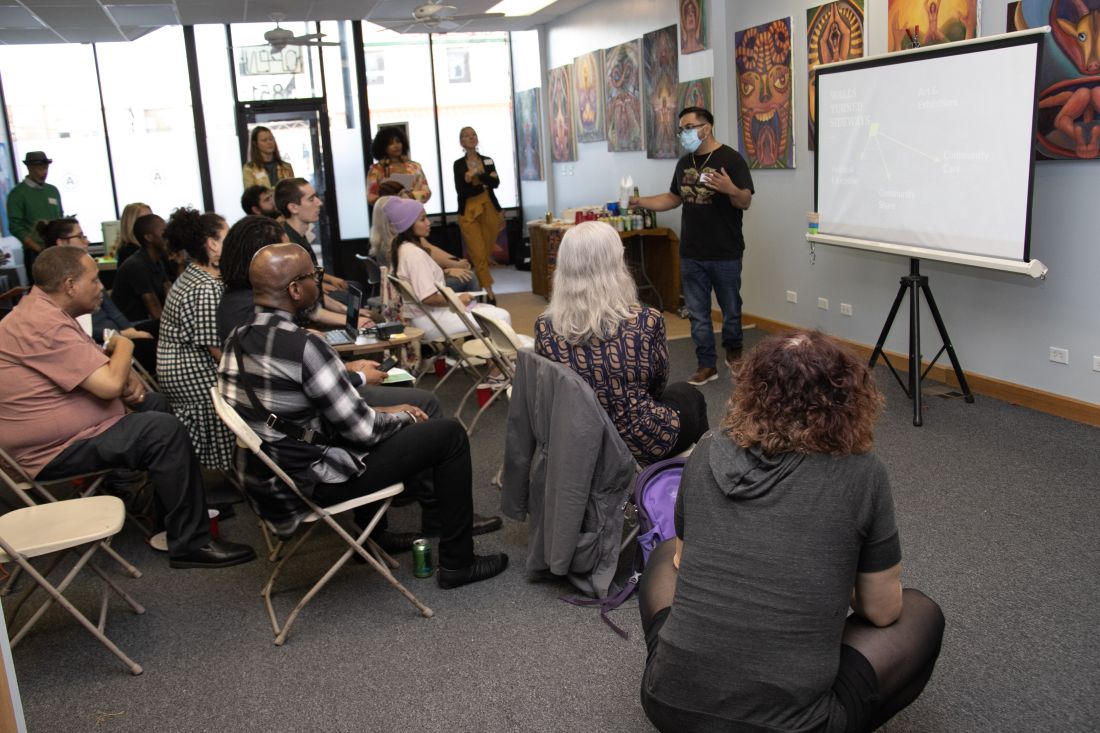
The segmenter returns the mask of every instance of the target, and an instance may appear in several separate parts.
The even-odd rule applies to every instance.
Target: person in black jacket
[[[454,162],[454,176],[458,198],[459,226],[478,280],[487,293],[489,302],[495,305],[495,296],[492,289],[493,280],[489,266],[490,252],[503,225],[499,204],[493,190],[501,184],[493,160],[477,152],[478,138],[476,131],[471,127],[464,127],[460,132],[460,143],[466,154]]]

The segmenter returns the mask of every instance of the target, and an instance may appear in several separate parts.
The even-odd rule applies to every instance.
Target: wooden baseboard
[[[1071,398],[967,371],[966,377],[972,392],[1096,427],[1100,427],[1100,405]],[[746,326],[752,324],[764,331],[771,333],[800,328],[796,325],[743,313],[742,320]],[[958,386],[953,369],[948,365],[937,364],[928,373],[928,378],[953,386]],[[887,351],[889,357],[900,374],[907,374],[908,355]],[[874,346],[842,339],[859,353],[869,359]],[[721,322],[721,312],[712,310],[712,319]],[[922,371],[928,368],[928,362],[922,360]]]

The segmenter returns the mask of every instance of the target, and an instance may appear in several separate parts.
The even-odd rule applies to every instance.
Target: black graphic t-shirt
[[[708,171],[717,172],[724,169],[736,186],[755,192],[749,169],[743,157],[729,146],[722,145],[707,155],[687,154],[678,161],[669,191],[681,198],[682,207],[680,255],[685,258],[704,260],[725,260],[741,258],[745,247],[742,226],[743,211],[732,204],[728,196],[709,188],[700,182],[701,175]]]

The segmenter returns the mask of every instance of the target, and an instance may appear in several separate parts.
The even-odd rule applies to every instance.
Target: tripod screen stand
[[[891,372],[913,404],[913,425],[919,426],[923,425],[921,383],[940,356],[946,351],[951,362],[957,381],[967,403],[973,403],[974,399],[930,289],[928,277],[920,275],[918,258],[910,258],[910,275],[901,277],[898,291],[869,362],[872,369],[881,355]],[[885,353],[883,347],[897,315],[902,301],[909,294],[909,343],[907,383],[903,381]],[[922,374],[921,370],[920,297],[922,291],[938,330],[943,345]]]

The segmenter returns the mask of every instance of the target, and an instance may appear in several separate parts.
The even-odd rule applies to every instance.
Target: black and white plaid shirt
[[[365,471],[364,458],[374,446],[414,420],[408,413],[384,413],[373,410],[357,393],[355,381],[331,346],[319,337],[299,328],[286,311],[257,306],[254,321],[237,329],[228,339],[218,370],[218,390],[264,441],[264,452],[294,479],[300,490],[308,496],[319,483],[341,483]],[[246,490],[260,513],[282,537],[292,533],[309,509],[250,452],[238,450],[237,465]],[[290,437],[266,425],[269,413],[303,428],[311,428],[324,436],[316,446]],[[262,406],[254,405],[243,385],[233,342],[240,340],[245,376]]]

